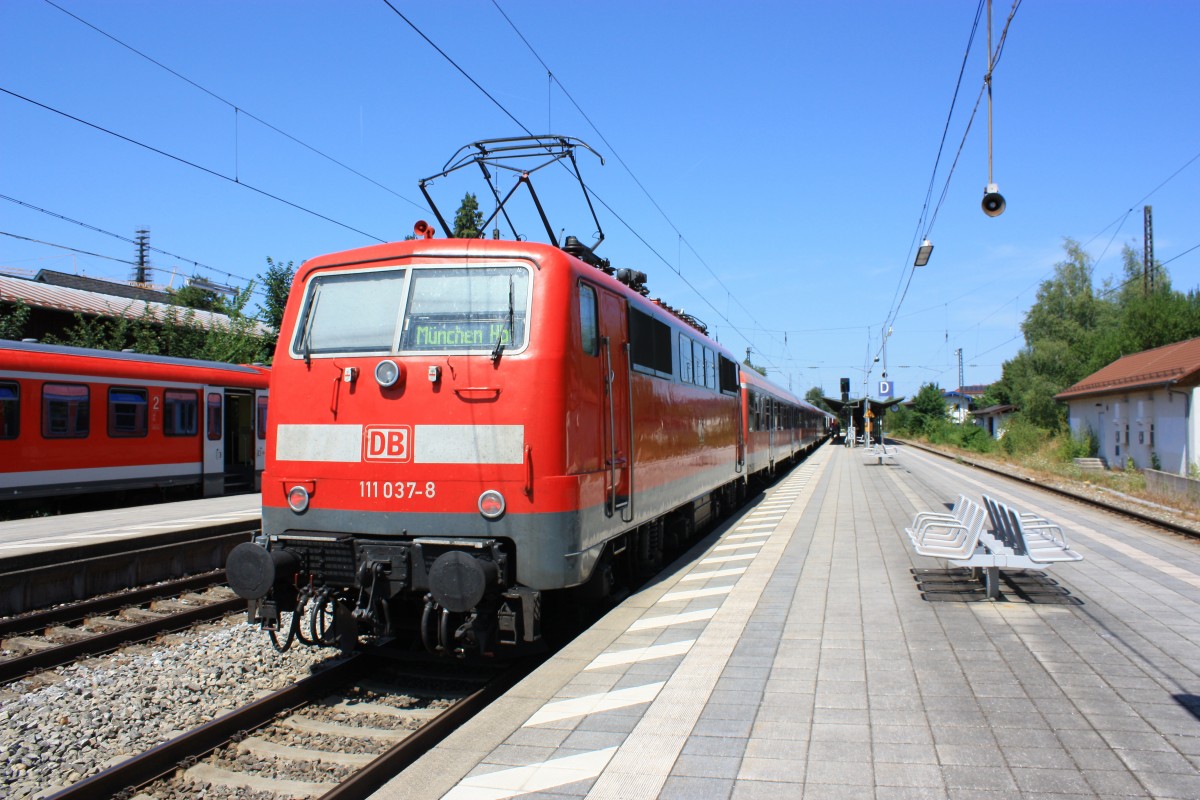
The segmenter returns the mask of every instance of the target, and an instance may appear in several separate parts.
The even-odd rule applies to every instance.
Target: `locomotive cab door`
[[[598,290],[603,404],[602,414],[603,442],[603,460],[606,476],[605,484],[606,492],[605,510],[607,515],[619,514],[625,522],[633,519],[633,473],[631,384],[627,301],[620,296],[602,289]]]

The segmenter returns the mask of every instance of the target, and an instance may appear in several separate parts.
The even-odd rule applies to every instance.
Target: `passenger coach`
[[[191,487],[206,496],[258,489],[265,456],[268,369],[262,367],[0,340],[0,502],[152,488]]]

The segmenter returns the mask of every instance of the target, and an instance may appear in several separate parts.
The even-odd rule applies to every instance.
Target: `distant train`
[[[234,550],[227,564],[231,587],[250,601],[250,618],[287,641],[351,644],[360,636],[406,636],[436,653],[500,653],[539,641],[543,608],[570,600],[559,591],[578,586],[588,597],[614,596],[631,576],[653,574],[669,551],[745,498],[749,480],[781,468],[825,439],[832,417],[747,370],[688,317],[646,296],[641,272],[610,269],[570,236],[563,249],[533,242],[420,238],[309,259],[295,276],[272,369],[273,402],[263,487],[263,536]]]
[[[0,340],[0,504],[39,498],[65,498],[94,493],[188,486],[204,496],[259,489],[264,464],[269,370],[263,367]]]

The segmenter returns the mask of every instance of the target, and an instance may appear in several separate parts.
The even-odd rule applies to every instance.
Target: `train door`
[[[205,385],[202,399],[203,415],[202,437],[203,457],[203,497],[216,496],[224,494],[224,475],[225,453],[224,435],[225,421],[225,403],[223,387]]]
[[[255,390],[255,438],[254,491],[261,491],[261,478],[265,465],[266,438],[267,426],[268,390]]]
[[[632,419],[628,329],[626,300],[619,295],[597,288],[601,350],[602,389],[604,400],[602,414],[604,461],[606,476],[606,515],[619,514],[624,521],[631,521],[633,517],[632,496],[633,486]]]
[[[775,402],[771,397],[767,396],[763,400],[764,406],[764,417],[768,434],[768,462],[773,473],[776,460],[776,452],[775,454],[777,432],[776,431],[776,423]]]
[[[254,490],[257,442],[255,434],[255,394],[253,390],[226,390],[224,416],[224,489],[226,493],[237,492],[248,492]]]

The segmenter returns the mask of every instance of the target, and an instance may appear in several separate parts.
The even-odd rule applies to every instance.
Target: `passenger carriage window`
[[[267,427],[268,397],[264,395],[257,396],[256,417],[256,424],[257,438],[261,440],[265,440]]]
[[[681,333],[678,336],[678,347],[681,381],[685,383],[694,383],[694,376],[692,354],[692,343],[689,337]]]
[[[292,355],[297,358],[312,354],[335,353],[391,353],[396,337],[396,329],[405,289],[405,270],[393,270],[316,276],[309,283],[307,300],[292,345]]]
[[[705,386],[704,367],[704,347],[698,342],[692,342],[692,360],[693,366],[692,371],[693,381],[697,386]]]
[[[46,383],[42,387],[42,430],[44,438],[84,438],[88,436],[90,416],[89,403],[89,388],[83,385]]]
[[[20,409],[20,388],[17,383],[3,382],[0,386],[0,439],[16,439],[19,435]]]
[[[195,436],[198,429],[198,397],[195,391],[170,390],[164,390],[164,407],[163,430],[166,436]]]
[[[416,269],[411,272],[409,297],[401,334],[400,349],[407,351],[494,351],[498,348],[517,349],[525,345],[530,278],[525,267],[509,266],[444,269]]]
[[[215,392],[208,394],[206,406],[207,412],[207,438],[210,440],[220,440],[222,436],[223,410],[222,405],[222,394]]]
[[[147,435],[147,422],[148,392],[144,389],[121,387],[112,387],[108,393],[108,436],[113,437],[143,437]]]
[[[597,307],[595,289],[585,284],[580,284],[579,291],[579,313],[582,347],[584,353],[593,356],[597,355],[599,351],[599,339]]]

